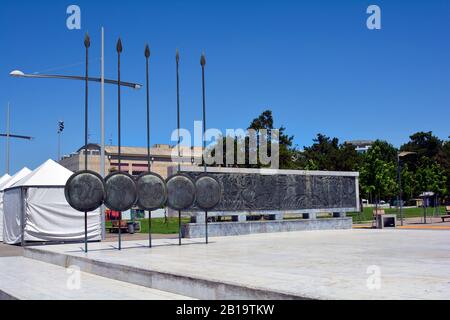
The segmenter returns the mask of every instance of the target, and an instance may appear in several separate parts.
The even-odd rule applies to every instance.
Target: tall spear
[[[90,38],[88,34],[89,33],[86,33],[84,41],[84,43],[86,51],[86,60],[85,83],[85,170],[89,169],[88,168],[88,84],[89,80],[88,67],[88,53],[90,45]],[[87,226],[87,212],[85,211],[84,221],[85,227],[85,251],[87,254],[88,250],[87,233],[88,233]]]
[[[145,48],[145,50],[144,54],[146,58],[146,83],[147,105],[147,141],[148,171],[151,172],[151,156],[150,133],[150,104],[149,81],[149,65],[150,49],[148,43]],[[152,231],[151,233],[152,225],[152,221],[151,223],[152,216],[152,212],[150,209],[149,214],[148,226],[149,228],[149,246],[151,249],[152,245]]]
[[[116,48],[118,55],[118,162],[119,172],[121,172],[121,81],[120,74],[121,76],[120,69],[121,65],[120,64],[120,56],[123,50],[121,39],[119,38],[117,43]],[[118,240],[119,250],[121,250],[121,224],[122,212],[119,212],[119,221],[118,236]]]
[[[203,159],[204,171],[205,175],[207,172],[206,157],[206,139],[205,141],[206,133],[206,102],[205,81],[205,73],[206,57],[204,51],[201,56],[200,63],[200,64],[202,68],[202,95],[203,101],[202,99],[203,105],[203,140]],[[209,211],[205,210],[205,232],[206,244],[208,244],[208,212]]]
[[[179,88],[180,90],[179,81],[179,66],[180,56],[179,51],[180,50],[176,49],[176,70],[177,92],[177,126],[178,142],[177,146],[178,150],[178,173],[180,173],[181,169],[181,165],[180,161],[181,157],[180,142],[181,144],[180,129],[180,95]],[[181,245],[182,234],[181,227],[181,210],[178,210],[178,214],[179,234],[179,245]]]

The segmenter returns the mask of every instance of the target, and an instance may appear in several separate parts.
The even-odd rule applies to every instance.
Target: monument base
[[[208,226],[208,233],[210,237],[235,236],[262,233],[271,233],[297,231],[322,230],[331,230],[352,229],[352,217],[344,217],[342,218],[334,218],[294,220],[255,221],[239,222],[231,222],[209,223]],[[205,237],[205,223],[191,223],[183,226],[182,234],[184,238],[198,238]]]

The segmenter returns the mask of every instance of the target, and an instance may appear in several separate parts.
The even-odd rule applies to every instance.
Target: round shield
[[[68,180],[65,186],[65,197],[70,206],[76,210],[82,212],[94,211],[102,205],[105,197],[105,185],[101,176],[94,172],[85,170],[74,174]]]
[[[105,200],[105,204],[109,209],[120,212],[128,210],[135,204],[137,195],[137,191],[136,184],[132,176],[126,173],[120,172],[114,172],[105,178],[106,196]]]
[[[188,176],[184,174],[178,174],[168,178],[166,183],[167,187],[167,194],[168,198],[167,203],[168,207],[174,210],[182,210],[190,208],[194,204],[195,200],[196,193],[196,189],[194,181]]]
[[[167,199],[167,190],[165,182],[162,177],[154,173],[145,173],[139,176],[136,182],[137,188],[137,204],[141,209],[150,211],[162,208],[165,204]]]
[[[204,175],[197,178],[196,183],[196,203],[198,207],[204,210],[210,210],[217,206],[220,203],[222,190],[220,183],[216,179],[208,175]]]

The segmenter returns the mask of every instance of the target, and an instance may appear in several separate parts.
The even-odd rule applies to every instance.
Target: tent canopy
[[[0,178],[0,186],[10,179],[11,179],[11,176],[8,174],[6,174]]]
[[[50,159],[43,164],[32,172],[27,175],[8,187],[7,189],[10,189],[20,187],[44,187],[65,186],[67,181],[73,173],[59,164],[54,161]]]
[[[3,191],[9,188],[17,182],[26,176],[31,173],[31,170],[25,167],[26,168],[24,168],[18,172],[8,180],[2,184],[0,186],[0,191]]]

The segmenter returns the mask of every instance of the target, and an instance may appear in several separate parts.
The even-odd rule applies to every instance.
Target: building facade
[[[202,147],[181,147],[181,157],[178,159],[178,150],[170,145],[158,144],[151,147],[151,171],[160,175],[164,178],[168,177],[168,168],[179,164],[197,166],[201,163]],[[121,147],[121,163],[120,170],[134,176],[138,176],[143,173],[148,172],[148,163],[147,148],[143,147]],[[76,152],[68,156],[64,156],[59,162],[61,165],[74,172],[84,170],[85,166],[85,148],[83,147]],[[88,169],[101,174],[101,149],[99,144],[89,144],[87,148],[88,158]],[[118,146],[105,146],[105,176],[111,172],[119,170],[118,151]]]

